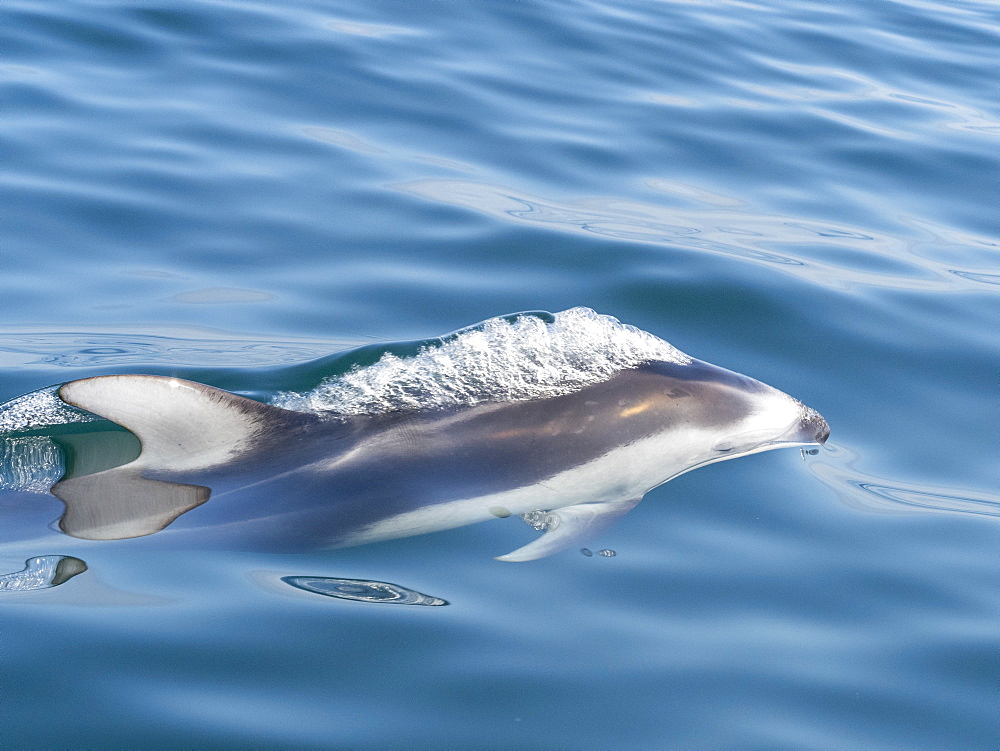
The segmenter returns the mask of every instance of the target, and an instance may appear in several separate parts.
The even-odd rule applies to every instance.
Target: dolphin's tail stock
[[[190,473],[225,464],[258,440],[269,417],[287,420],[296,413],[259,403],[209,386],[173,378],[143,375],[115,375],[90,378],[66,383],[57,393],[64,402],[112,421],[131,431],[141,442],[141,454],[133,462],[92,474],[65,478],[50,491],[67,505],[59,527],[71,536],[87,539],[118,539],[148,535],[163,529],[179,516],[209,499],[210,489],[204,486],[155,479],[155,473]]]

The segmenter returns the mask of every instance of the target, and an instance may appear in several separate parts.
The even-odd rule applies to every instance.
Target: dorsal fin
[[[134,433],[142,445],[142,453],[131,466],[137,469],[150,468],[169,471],[199,470],[225,463],[250,447],[269,422],[282,420],[294,413],[250,400],[210,386],[174,378],[144,375],[110,375],[78,380],[63,385],[57,393],[63,401],[117,423]]]

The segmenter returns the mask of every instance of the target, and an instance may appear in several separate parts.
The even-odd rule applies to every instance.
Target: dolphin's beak
[[[738,456],[784,446],[797,446],[825,443],[831,431],[824,418],[813,409],[800,405],[801,411],[799,419],[791,424],[784,432],[776,435],[773,430],[759,430],[725,438],[713,447],[714,451],[732,456]]]

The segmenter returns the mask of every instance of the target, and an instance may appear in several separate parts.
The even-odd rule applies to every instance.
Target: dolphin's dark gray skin
[[[122,425],[137,436],[143,448],[137,460],[116,468],[60,481],[51,491],[67,506],[59,525],[67,534],[85,539],[117,539],[147,535],[166,528],[210,528],[240,544],[279,548],[353,545],[435,531],[539,509],[553,512],[544,535],[499,560],[528,561],[580,544],[636,505],[648,490],[701,465],[776,448],[824,443],[830,430],[820,415],[789,396],[756,380],[688,357],[678,362],[654,361],[621,370],[602,380],[563,394],[541,398],[338,416],[293,411],[256,402],[198,383],[156,376],[112,375],[73,381],[57,392],[63,401]],[[253,490],[254,504],[241,504],[241,491]]]

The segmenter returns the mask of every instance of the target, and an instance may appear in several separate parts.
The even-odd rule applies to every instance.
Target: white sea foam
[[[54,386],[25,394],[0,405],[0,434],[43,427],[99,420],[96,416],[71,407],[60,400],[56,394],[58,387]]]
[[[436,345],[423,346],[413,357],[401,358],[388,353],[375,363],[326,380],[308,393],[281,393],[271,402],[277,406],[298,411],[355,415],[470,405],[487,402],[522,401],[563,395],[602,381],[620,371],[655,360],[682,363],[691,361],[689,357],[658,337],[587,308],[577,307],[555,314],[552,323],[533,315],[492,319]]]

